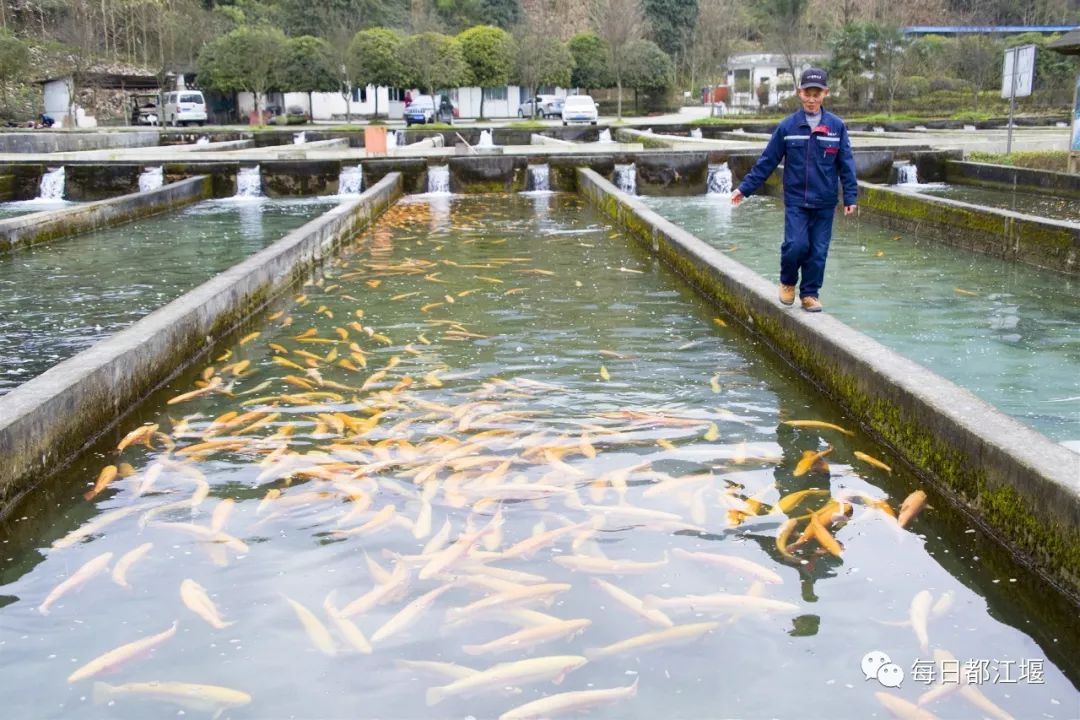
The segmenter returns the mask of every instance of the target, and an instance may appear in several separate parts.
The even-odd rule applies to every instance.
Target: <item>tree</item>
[[[896,92],[899,85],[903,80],[907,67],[911,64],[912,58],[906,51],[906,41],[900,29],[892,26],[871,26],[873,42],[873,57],[875,78],[881,88],[885,90],[887,98],[887,113],[892,114]]]
[[[347,59],[348,75],[360,86],[376,85],[375,102],[375,117],[378,116],[378,86],[394,87],[402,83],[403,71],[401,60],[401,49],[405,39],[400,32],[386,28],[373,28],[357,32],[349,47]]]
[[[865,73],[872,71],[874,65],[872,32],[869,25],[862,23],[847,23],[830,41],[831,56],[827,64],[832,79],[838,82],[847,94],[852,95],[857,87],[857,79]]]
[[[408,13],[407,3],[397,0],[317,0],[279,0],[282,18],[282,26],[290,36],[311,35],[329,40],[342,29],[346,29],[350,40],[357,30],[375,27],[404,26]]]
[[[447,27],[456,30],[484,24],[495,26],[505,30],[512,27],[519,21],[521,14],[521,5],[519,0],[435,0],[435,10]]]
[[[642,0],[644,14],[652,29],[652,36],[658,46],[670,57],[676,59],[684,59],[692,32],[698,19],[699,9],[699,0]]]
[[[513,38],[504,30],[491,26],[477,26],[465,31],[458,36],[464,59],[469,68],[473,83],[481,88],[480,119],[484,118],[484,100],[483,89],[507,85],[513,72],[516,56]]]
[[[416,87],[433,96],[438,88],[454,87],[466,84],[470,81],[468,66],[463,57],[461,45],[453,38],[437,32],[425,32],[407,38],[400,47],[399,56],[405,83]]]
[[[697,79],[709,87],[726,81],[726,62],[733,49],[733,44],[744,32],[747,25],[745,7],[739,0],[699,0],[698,19],[693,31],[687,61],[690,72],[690,88],[697,88]]]
[[[642,38],[645,30],[646,23],[640,0],[593,0],[590,9],[590,21],[595,32],[606,44],[608,51],[608,65],[613,75],[618,92],[617,109],[617,118],[622,119],[622,94],[623,80],[627,59],[627,48],[633,42]]]
[[[30,53],[25,43],[12,35],[6,30],[0,30],[0,78],[5,79],[0,84],[2,90],[3,106],[6,111],[8,107],[8,83],[21,81],[30,64]]]
[[[760,28],[768,44],[782,54],[793,77],[797,76],[797,70],[794,55],[802,46],[805,30],[804,17],[810,0],[761,0],[754,8]]]
[[[337,91],[340,85],[339,74],[335,64],[334,50],[326,40],[310,36],[300,36],[288,40],[288,54],[283,75],[283,86],[287,89],[308,93],[309,105],[309,113],[313,114],[312,99],[312,92],[330,92]]]
[[[1002,69],[1002,55],[999,45],[989,37],[977,35],[965,35],[957,39],[954,48],[954,62],[955,76],[964,79],[969,83],[973,93],[974,110],[978,112],[979,92],[995,87],[1000,80]]]
[[[287,40],[279,29],[261,26],[257,27],[242,27],[232,31],[205,47],[198,60],[199,76],[202,84],[226,92],[250,91],[254,94],[256,118],[262,119],[260,97],[270,90],[281,86],[287,51]]]
[[[666,94],[670,89],[674,73],[674,65],[671,59],[657,44],[647,40],[639,40],[630,44],[626,49],[626,63],[624,73],[624,84],[635,90],[635,111],[637,107],[638,91],[652,94]]]
[[[534,96],[539,86],[568,86],[571,80],[574,63],[573,57],[566,45],[553,37],[519,28],[517,64],[517,79],[522,86],[528,89],[530,98]],[[533,109],[534,115],[537,110],[535,102]]]
[[[571,83],[574,87],[586,89],[609,87],[612,83],[611,73],[607,63],[608,59],[608,50],[604,42],[594,32],[582,32],[574,36],[568,43],[568,48],[574,59],[574,67],[571,79]]]

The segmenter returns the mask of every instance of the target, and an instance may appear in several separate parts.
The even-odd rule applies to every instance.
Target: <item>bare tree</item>
[[[609,66],[615,80],[618,94],[617,107],[617,118],[622,119],[622,96],[623,78],[627,64],[627,48],[632,42],[643,38],[647,27],[644,13],[640,0],[592,0],[590,7],[590,19],[594,32],[606,43],[608,51]]]
[[[710,86],[721,84],[726,75],[726,64],[738,39],[745,31],[747,20],[742,3],[737,0],[699,0],[698,21],[693,29],[687,63],[690,73],[690,87],[695,88],[698,82]]]

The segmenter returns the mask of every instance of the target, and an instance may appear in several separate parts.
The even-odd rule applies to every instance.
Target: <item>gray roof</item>
[[[1070,55],[1076,55],[1080,54],[1080,29],[1074,29],[1061,37],[1048,44],[1047,47],[1060,53]]]

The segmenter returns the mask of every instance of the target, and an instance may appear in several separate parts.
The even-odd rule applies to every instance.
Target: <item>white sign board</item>
[[[1005,99],[1012,97],[1026,97],[1032,94],[1034,75],[1036,45],[1027,45],[1006,49],[1004,55],[1004,63],[1001,93],[1001,97]],[[1015,87],[1015,95],[1012,93]]]

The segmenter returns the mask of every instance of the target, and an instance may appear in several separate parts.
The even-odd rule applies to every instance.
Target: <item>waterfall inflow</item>
[[[702,130],[699,128],[694,128],[690,130],[689,138],[698,139],[702,139],[703,137]]]
[[[161,188],[164,182],[162,165],[155,167],[146,167],[140,175],[138,183],[140,192],[147,192]]]
[[[398,148],[398,139],[397,132],[388,132],[386,137],[387,143],[387,151],[392,150]]]
[[[60,167],[49,170],[41,176],[39,187],[39,192],[38,199],[45,200],[62,200],[65,192],[66,173],[64,167]]]
[[[599,138],[598,142],[603,143],[613,143],[612,135],[610,130],[605,128],[599,132]]]
[[[240,168],[236,177],[236,183],[237,189],[235,197],[240,198],[257,198],[262,197],[261,180],[261,170],[259,166]]]
[[[622,191],[632,195],[636,195],[636,166],[632,163],[628,164],[616,164],[614,169],[615,181],[616,186]]]
[[[293,143],[297,145],[301,145],[307,142],[306,138],[306,134],[303,130],[299,132],[294,134],[293,137]]]
[[[363,170],[361,164],[353,167],[342,167],[339,174],[339,184],[338,195],[353,195],[360,194],[363,190]]]
[[[479,139],[475,147],[494,147],[493,136],[491,130],[481,130]]]
[[[731,171],[727,163],[719,163],[721,164],[709,166],[707,180],[707,195],[731,195],[733,188],[733,179]]]
[[[208,136],[201,136],[195,141],[195,145],[201,146],[210,144],[210,140]]]
[[[550,191],[550,166],[546,164],[528,165],[528,170],[527,191],[534,192],[546,192]]]
[[[900,185],[919,185],[918,171],[917,166],[909,161],[905,161],[894,164],[896,179],[896,183]]]
[[[450,174],[448,165],[439,165],[437,166],[429,166],[427,176],[427,192],[431,193],[450,194]]]

